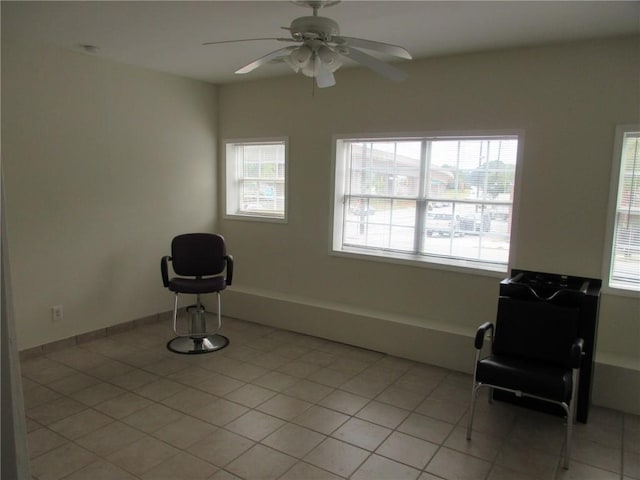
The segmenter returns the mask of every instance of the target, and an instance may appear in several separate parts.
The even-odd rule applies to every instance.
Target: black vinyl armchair
[[[227,255],[224,238],[220,235],[204,233],[190,233],[177,236],[171,242],[171,256],[164,256],[161,260],[161,270],[163,285],[175,294],[173,313],[173,327],[177,336],[166,344],[168,349],[175,352],[189,354],[207,353],[224,348],[229,342],[226,337],[218,333],[222,325],[221,312],[220,292],[233,282],[233,256]],[[196,304],[186,307],[187,315],[190,319],[190,327],[188,333],[178,333],[178,298],[179,294],[196,294]],[[207,317],[212,314],[206,310],[201,301],[201,294],[217,293],[217,328],[212,331],[207,331]],[[172,263],[173,270],[177,276],[169,278],[168,262]]]
[[[577,308],[564,307],[547,302],[528,302],[507,297],[500,297],[496,325],[486,322],[478,328],[475,338],[476,358],[469,415],[467,427],[467,440],[471,439],[475,405],[479,389],[483,387],[491,388],[489,397],[491,401],[495,389],[520,397],[528,397],[545,403],[559,406],[566,417],[566,436],[564,456],[564,468],[568,469],[575,410],[576,396],[583,345],[583,340],[578,337],[579,312]],[[481,352],[487,333],[491,339],[491,354],[481,359]]]

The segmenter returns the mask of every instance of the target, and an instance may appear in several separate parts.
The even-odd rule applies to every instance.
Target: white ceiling
[[[287,1],[140,1],[136,2],[96,1],[61,2],[2,2],[2,41],[42,42],[53,46],[81,51],[80,45],[87,44],[100,47],[95,55],[118,61],[214,83],[221,83],[291,73],[285,64],[269,64],[247,75],[239,76],[232,74],[238,67],[285,45],[276,41],[261,41],[209,46],[202,46],[202,42],[261,37],[286,37],[289,33],[279,27],[289,25],[294,18],[311,14],[311,10]],[[497,1],[366,1],[346,0],[337,5],[321,10],[319,14],[337,20],[343,35],[405,46],[415,59],[440,55],[640,33],[640,1]]]

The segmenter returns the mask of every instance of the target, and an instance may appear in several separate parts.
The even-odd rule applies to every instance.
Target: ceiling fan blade
[[[248,73],[265,64],[272,60],[279,58],[284,57],[290,54],[290,52],[299,47],[292,46],[279,49],[261,57],[242,67],[234,72],[236,74],[244,74]]]
[[[320,59],[316,55],[315,60],[316,83],[319,88],[325,88],[333,86],[336,84],[334,76],[332,72],[324,65]]]
[[[356,47],[374,51],[402,58],[410,60],[413,58],[407,50],[402,47],[394,45],[363,39],[350,37],[338,36],[334,36],[331,41],[339,46]]]
[[[343,55],[367,67],[373,71],[393,81],[399,82],[404,80],[409,76],[406,73],[361,51],[354,48],[347,48],[347,52]]]
[[[281,38],[269,37],[267,38],[256,38],[244,39],[232,40],[220,41],[206,42],[202,44],[203,46],[210,45],[222,44],[233,43],[244,42],[257,41],[272,40],[276,41],[295,42],[296,40],[289,38]]]

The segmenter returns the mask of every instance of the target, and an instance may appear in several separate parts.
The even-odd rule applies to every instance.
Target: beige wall
[[[329,256],[329,241],[332,134],[362,133],[521,129],[524,133],[524,155],[521,167],[520,206],[515,216],[511,267],[601,278],[606,218],[615,126],[639,122],[640,88],[638,81],[640,51],[638,37],[454,56],[417,61],[402,65],[410,79],[398,85],[388,82],[363,69],[338,70],[336,87],[312,92],[311,80],[299,76],[221,86],[219,90],[219,138],[290,136],[289,222],[285,225],[221,219],[220,225],[237,260],[234,293],[227,295],[226,313],[259,318],[271,297],[292,305],[315,305],[317,319],[295,307],[291,316],[282,308],[281,317],[271,322],[372,347],[384,346],[380,328],[349,328],[357,323],[352,314],[440,331],[471,335],[479,323],[494,318],[500,277],[468,274]],[[616,355],[617,362],[640,370],[640,300],[604,295],[600,317],[599,357]],[[460,363],[443,362],[456,367],[471,358],[471,342],[468,351],[459,351]],[[251,312],[251,299],[264,303],[264,309]],[[412,357],[421,356],[417,349],[406,348]],[[394,353],[402,353],[402,346],[394,347]]]
[[[216,222],[216,88],[211,85],[110,62],[82,54],[48,48],[17,45],[2,37],[2,155],[6,184],[6,199],[17,334],[20,350],[164,311],[170,308],[171,298],[161,284],[159,264],[161,256],[169,253],[169,241],[175,234],[190,231],[212,231]],[[64,320],[51,322],[51,305],[63,305]]]

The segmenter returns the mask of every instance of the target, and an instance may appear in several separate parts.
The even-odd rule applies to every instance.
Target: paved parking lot
[[[360,216],[353,213],[348,214],[345,222],[344,243],[349,245],[374,247],[378,248],[414,252],[415,232],[414,224],[415,210],[411,209],[398,209],[393,211],[393,216],[387,211],[379,211],[367,216]],[[448,255],[461,258],[476,259],[481,258],[488,261],[507,262],[509,251],[508,221],[496,219],[492,220],[488,232],[461,232],[455,236],[440,234],[427,235],[423,233],[423,253],[438,255]]]

